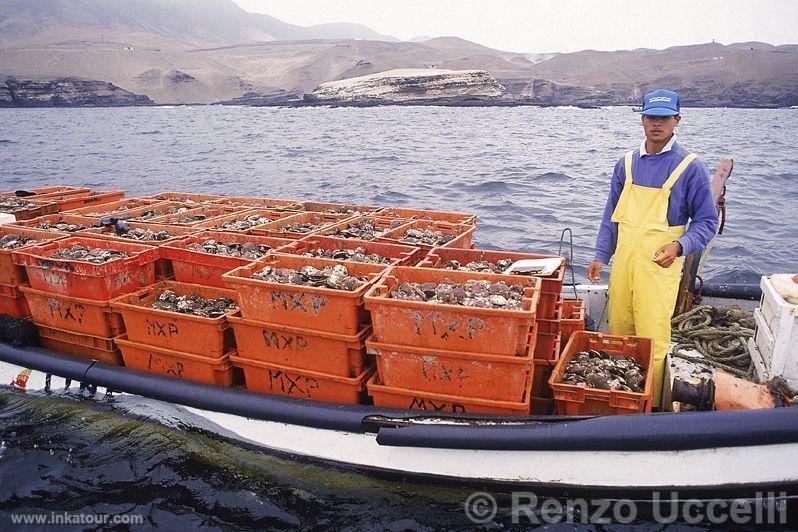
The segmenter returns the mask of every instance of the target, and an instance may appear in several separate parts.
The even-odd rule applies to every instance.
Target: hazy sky
[[[726,44],[749,41],[761,41],[776,44],[798,44],[798,0],[664,0],[660,1],[552,0],[235,0],[247,11],[266,13],[287,22],[304,26],[329,22],[352,22],[366,25],[379,32],[406,40],[416,36],[435,36],[454,35],[498,49],[520,52],[567,52],[585,49],[612,50],[644,47],[661,49],[669,46],[717,41]]]

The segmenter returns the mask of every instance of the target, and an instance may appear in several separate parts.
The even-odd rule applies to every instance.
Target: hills
[[[406,43],[356,24],[340,23],[305,27],[289,24],[264,14],[247,13],[230,0],[4,0],[0,5],[0,105],[47,105],[46,92],[28,100],[19,97],[29,85],[42,92],[49,87],[92,87],[91,81],[110,84],[116,89],[105,93],[125,95],[121,106],[131,101],[176,104],[242,103],[247,104],[305,104],[304,96],[323,83],[399,69],[485,70],[507,90],[500,96],[485,97],[484,104],[583,105],[631,104],[639,101],[641,94],[660,85],[680,91],[686,105],[761,107],[798,105],[798,45],[774,46],[762,43],[704,44],[656,50],[646,49],[606,52],[588,50],[561,54],[525,54],[496,50],[455,37],[421,38]],[[91,99],[83,95],[75,105],[90,105]],[[69,100],[50,99],[66,106]]]
[[[4,0],[0,5],[0,44],[13,46],[48,45],[77,41],[117,42],[135,46],[154,46],[179,49],[216,46],[258,41],[324,39],[364,39],[394,41],[398,39],[380,34],[362,25],[346,23],[324,24],[306,27],[289,24],[267,15],[246,12],[231,0]]]

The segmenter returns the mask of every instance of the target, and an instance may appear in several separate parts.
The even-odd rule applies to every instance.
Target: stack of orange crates
[[[116,298],[111,303],[112,310],[121,313],[127,333],[116,340],[121,349],[125,366],[133,369],[220,386],[229,386],[233,384],[233,375],[230,357],[235,351],[234,339],[228,320],[236,309],[229,310],[219,317],[205,317],[151,308],[153,304],[167,290],[179,296],[195,295],[207,300],[225,297],[234,301],[237,295],[232,290],[188,284],[165,280]]]
[[[547,382],[563,345],[561,334],[561,308],[562,304],[561,291],[566,268],[565,261],[552,276],[541,277],[541,291],[536,313],[537,331],[537,338],[533,354],[533,377],[531,407],[531,414],[550,414],[553,407],[550,390]],[[556,258],[556,256],[491,250],[469,249],[436,248],[429,252],[426,259],[418,265],[422,267],[441,268],[450,261],[457,261],[462,265],[477,261],[484,261],[496,264],[502,260],[513,260]]]
[[[21,249],[64,237],[50,232],[8,225],[0,225],[0,238],[12,235],[23,238],[34,239],[23,246],[12,248],[0,249],[0,313],[16,318],[29,318],[31,314],[27,301],[21,289],[27,282],[27,275],[24,268],[13,263],[12,253],[14,249]]]
[[[368,343],[369,352],[376,354],[378,373],[369,381],[368,390],[376,405],[396,408],[458,413],[483,413],[524,415],[530,411],[533,354],[536,340],[536,317],[541,282],[538,278],[414,267],[394,267],[366,295],[366,305],[371,313],[374,335]],[[472,280],[483,280],[524,286],[523,308],[518,310],[470,307],[457,305],[398,300],[390,297],[391,291],[400,283],[441,283],[445,278],[459,284]]]
[[[241,316],[230,318],[235,335],[238,352],[231,360],[243,371],[246,389],[264,393],[331,402],[355,404],[360,402],[366,381],[372,370],[365,357],[365,340],[370,333],[369,319],[363,303],[363,295],[380,277],[388,266],[289,255],[273,254],[223,275],[223,280],[237,291]],[[351,275],[366,278],[352,291],[269,282],[252,277],[266,267],[299,269],[307,265],[318,269],[339,264],[345,266]]]
[[[115,340],[125,330],[120,316],[111,310],[110,299],[153,283],[155,275],[155,262],[158,258],[158,249],[150,246],[74,236],[19,249],[11,252],[15,265],[23,266],[30,285],[20,287],[28,304],[34,323],[38,326],[43,346],[53,350],[113,364],[122,364]],[[75,245],[126,252],[129,256],[101,264],[73,260],[56,259],[51,256],[61,249],[71,248]]]

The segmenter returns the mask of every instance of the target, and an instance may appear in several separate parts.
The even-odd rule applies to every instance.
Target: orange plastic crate
[[[197,382],[219,386],[231,386],[233,381],[232,366],[230,362],[231,355],[234,351],[215,358],[171,350],[129,341],[125,334],[115,339],[121,351],[125,366],[132,369]]]
[[[28,189],[24,192],[34,193],[34,196],[29,196],[27,197],[38,199],[46,198],[48,196],[58,196],[68,194],[86,193],[91,191],[91,189],[86,187],[77,187],[65,185],[61,185],[57,186],[43,187],[35,189]],[[8,192],[0,193],[0,197],[16,197],[16,191],[10,191]]]
[[[0,213],[13,214],[17,222],[21,221],[28,220],[42,216],[53,214],[58,212],[58,204],[54,201],[44,199],[38,200],[34,200],[26,198],[19,198],[26,202],[25,206],[14,210],[0,210]]]
[[[531,399],[530,412],[531,415],[552,415],[554,408],[554,401],[549,397],[537,397],[533,395]]]
[[[173,215],[190,210],[197,207],[188,205],[178,202],[158,202],[147,205],[143,205],[125,210],[102,215],[100,218],[105,218],[116,217],[130,222],[153,223],[153,220],[169,215]],[[81,212],[82,208],[73,212]],[[94,219],[99,218],[95,216]],[[114,204],[108,204],[109,206]]]
[[[357,334],[363,325],[368,324],[368,315],[363,305],[363,295],[381,276],[386,266],[286,255],[270,255],[248,265],[240,267],[222,276],[225,282],[236,289],[242,317],[263,322],[347,335]],[[252,274],[260,271],[267,266],[299,270],[306,264],[320,269],[342,263],[348,270],[350,275],[368,278],[355,291],[348,291],[268,282],[251,278]]]
[[[545,360],[554,363],[559,359],[562,347],[561,338],[559,331],[554,333],[542,332],[541,325],[542,322],[538,322],[538,327],[537,340],[534,352],[534,358],[538,360]]]
[[[118,217],[124,216],[132,210],[148,206],[156,205],[161,202],[155,200],[139,198],[129,198],[121,200],[105,203],[95,204],[81,208],[75,209],[71,212],[76,215],[87,216],[93,218],[101,218],[113,216]]]
[[[162,281],[132,293],[121,296],[111,301],[111,308],[122,315],[127,333],[127,338],[131,341],[187,353],[193,353],[213,358],[221,357],[226,352],[234,347],[234,336],[226,317],[236,312],[232,310],[217,318],[209,318],[155,309],[150,307],[165,290],[171,290],[179,296],[196,295],[206,299],[225,297],[236,300],[235,291],[198,285],[193,285],[171,281]]]
[[[650,412],[653,399],[653,347],[651,339],[632,336],[613,336],[577,330],[571,337],[554,369],[548,382],[553,392],[556,412],[563,415],[605,415]],[[646,377],[644,391],[640,393],[612,390],[596,389],[562,383],[563,375],[568,364],[579,351],[595,350],[632,357],[646,369]]]
[[[583,331],[585,328],[586,308],[586,304],[584,300],[564,300],[562,304],[561,315],[561,334],[563,344],[566,344],[572,334],[577,331]]]
[[[389,242],[404,245],[416,245],[420,247],[425,254],[437,247],[470,248],[472,244],[472,237],[476,227],[472,226],[425,220],[416,220],[384,233],[378,237],[379,241]],[[410,229],[440,231],[446,234],[456,235],[455,238],[446,243],[441,246],[432,246],[421,244],[410,244],[406,243],[401,240]]]
[[[149,229],[153,231],[168,231],[171,236],[164,240],[135,240],[130,238],[126,238],[115,232],[114,226],[108,226],[88,229],[82,232],[81,236],[92,238],[110,239],[121,242],[125,242],[140,243],[161,248],[171,243],[191,235],[200,234],[203,230],[200,228],[186,227],[140,222],[125,222],[130,228]],[[171,262],[164,257],[162,252],[160,258],[155,262],[155,271],[156,279],[161,280],[172,278],[173,274]]]
[[[392,244],[370,241],[360,241],[351,239],[327,237],[315,235],[311,235],[299,240],[291,242],[277,249],[276,253],[296,255],[303,255],[311,249],[318,249],[335,250],[340,249],[353,250],[359,247],[364,248],[367,254],[376,253],[391,260],[390,265],[415,265],[421,256],[421,249],[413,246]]]
[[[443,349],[500,355],[525,356],[529,346],[534,340],[535,315],[540,288],[540,279],[533,277],[511,276],[396,266],[392,268],[365,296],[366,307],[371,313],[374,335],[380,342],[426,349]],[[456,283],[463,283],[469,280],[505,281],[508,285],[516,284],[524,286],[523,310],[514,310],[470,307],[457,305],[397,300],[389,297],[391,289],[397,284],[403,282],[440,282],[447,278]]]
[[[337,223],[326,228],[310,236],[316,235],[334,238],[339,238],[357,241],[377,241],[379,234],[399,228],[411,222],[408,220],[394,220],[383,218],[373,215],[366,215],[353,217]],[[357,223],[365,220],[371,221],[375,228],[375,237],[370,240],[364,240],[357,238],[350,238],[339,235],[335,232],[347,229]],[[409,244],[399,244],[403,246]]]
[[[120,352],[116,346],[113,338],[96,337],[39,325],[38,327],[41,344],[44,348],[85,359],[94,360],[108,364],[124,366]]]
[[[549,386],[548,381],[557,362],[551,362],[545,359],[533,359],[534,366],[532,392],[533,397],[552,398],[552,391]]]
[[[373,399],[375,406],[412,410],[468,414],[526,415],[530,412],[531,386],[531,376],[527,377],[526,384],[523,394],[518,397],[516,401],[502,401],[443,394],[385,386],[380,381],[379,374],[375,374],[367,384],[368,393]]]
[[[13,261],[11,249],[0,249],[0,284],[7,285],[19,285],[27,282],[27,276],[23,267],[15,265]],[[0,238],[13,234],[35,239],[36,241],[21,247],[25,247],[62,238],[64,236],[50,232],[32,229],[22,226],[0,225]]]
[[[188,227],[142,222],[132,222],[124,221],[132,229],[148,229],[157,232],[164,231],[168,231],[171,236],[164,240],[146,240],[142,241],[124,237],[118,234],[113,226],[95,227],[86,230],[79,236],[90,238],[108,239],[121,242],[134,243],[145,243],[146,245],[159,247],[164,246],[189,236],[200,234],[204,231],[200,228]]]
[[[380,210],[382,207],[356,205],[352,204],[338,203],[330,203],[322,202],[308,201],[299,203],[299,210],[311,212],[322,212],[332,214],[345,214],[349,215],[366,214],[372,214]]]
[[[155,276],[154,262],[159,258],[157,247],[99,239],[72,237],[65,239],[28,247],[16,250],[12,254],[15,264],[24,266],[31,286],[36,289],[47,291],[51,293],[96,300],[108,300],[119,295],[153,283]],[[55,259],[51,257],[58,249],[69,248],[75,245],[123,251],[131,256],[102,264],[94,264],[80,261]]]
[[[268,224],[263,225],[252,229],[251,233],[256,235],[276,237],[281,238],[298,239],[309,235],[318,233],[341,221],[351,218],[349,215],[342,215],[311,212],[302,212],[285,217]],[[306,232],[297,232],[289,230],[288,226],[294,222],[309,223],[318,226]]]
[[[4,227],[9,227],[13,228],[17,227],[33,229],[49,232],[54,237],[59,235],[63,237],[74,235],[98,224],[98,220],[89,217],[66,214],[51,214],[48,215],[4,225]],[[43,229],[43,224],[53,224],[61,222],[78,226],[83,226],[84,228],[73,232],[61,231],[54,229]]]
[[[455,247],[436,247],[429,251],[426,257],[419,263],[419,267],[440,268],[449,261],[456,260],[463,265],[476,261],[485,261],[495,264],[502,259],[510,259],[514,261],[529,259],[556,258],[556,255],[548,255],[477,249],[462,249]],[[564,260],[561,266],[552,276],[536,276],[542,280],[541,291],[538,313],[540,319],[554,319],[554,314],[556,310],[556,305],[559,300],[566,268],[566,264]]]
[[[309,370],[346,377],[355,377],[361,373],[365,365],[365,339],[371,332],[371,328],[365,325],[357,335],[343,335],[264,323],[232,316],[228,318],[235,333],[238,356],[251,360]]]
[[[33,321],[40,326],[45,326],[98,337],[114,337],[124,333],[124,325],[120,314],[113,312],[108,301],[98,301],[55,294],[35,289],[28,286],[21,286],[20,290],[25,296],[31,311]]]
[[[214,204],[226,198],[220,195],[216,195],[176,192],[162,192],[164,193],[155,194],[150,196],[146,196],[145,199],[151,199],[161,201],[178,202],[183,204],[186,206],[194,205],[195,207]]]
[[[218,201],[219,204],[227,205],[232,207],[243,208],[257,208],[284,211],[300,211],[301,203],[293,200],[288,200],[273,198],[245,197],[221,197]]]
[[[226,228],[222,225],[245,219],[247,217],[256,215],[262,218],[268,218],[269,221],[264,222],[256,227],[278,220],[290,215],[289,213],[266,209],[256,208],[257,209],[244,210],[222,216],[215,217],[207,221],[196,224],[195,227],[215,231],[242,233],[250,233],[254,228],[242,230],[236,230],[232,228]]]
[[[186,210],[183,212],[152,218],[146,221],[153,223],[168,225],[186,226],[193,227],[197,226],[202,223],[208,222],[214,218],[227,215],[236,212],[240,212],[240,210],[233,207],[229,207],[218,205],[209,205]],[[200,214],[205,216],[204,220],[186,221],[192,217]]]
[[[562,322],[561,321],[561,308],[562,299],[557,306],[553,319],[544,319],[540,318],[540,313],[538,310],[538,317],[539,331],[545,334],[559,334],[561,331]],[[540,309],[540,304],[537,308]]]
[[[252,360],[232,355],[231,360],[235,366],[241,368],[245,376],[246,390],[301,399],[306,399],[344,404],[358,404],[361,400],[367,379],[373,373],[373,368],[366,368],[357,377],[346,377]]]
[[[30,310],[24,295],[20,290],[18,286],[12,285],[4,285],[0,284],[0,313],[15,318],[27,318],[31,315]]]
[[[55,196],[48,196],[48,199],[57,202],[59,212],[64,212],[85,207],[87,206],[108,203],[116,201],[124,197],[125,193],[122,189],[112,191],[94,191],[86,193],[70,194]]]
[[[413,220],[424,220],[445,222],[455,224],[472,225],[476,225],[477,217],[475,214],[429,210],[392,207],[380,209],[377,213],[379,216],[387,218],[395,218]]]
[[[474,398],[479,398],[503,401],[514,401],[523,396],[528,378],[533,369],[533,360],[531,351],[524,357],[513,357],[444,350],[420,349],[380,343],[371,340],[367,342],[368,353],[376,355],[378,373],[383,384],[389,387]]]
[[[235,233],[207,231],[169,243],[161,248],[161,256],[170,261],[175,280],[181,282],[226,288],[227,286],[222,279],[222,275],[234,269],[251,263],[251,260],[219,255],[188,249],[189,245],[210,240],[226,243],[254,243],[260,245],[266,245],[274,249],[284,246],[292,241],[288,239],[265,237]]]

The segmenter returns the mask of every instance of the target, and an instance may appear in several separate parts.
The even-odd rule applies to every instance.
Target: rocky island
[[[0,107],[102,107],[148,105],[155,104],[150,98],[144,95],[135,94],[109,83],[102,81],[73,78],[29,79],[18,79],[11,76],[0,82]]]
[[[344,105],[376,105],[409,103],[418,104],[442,104],[461,105],[471,103],[484,103],[501,98],[507,90],[484,70],[407,69],[394,69],[372,74],[324,83],[304,96],[304,102],[311,104]]]

